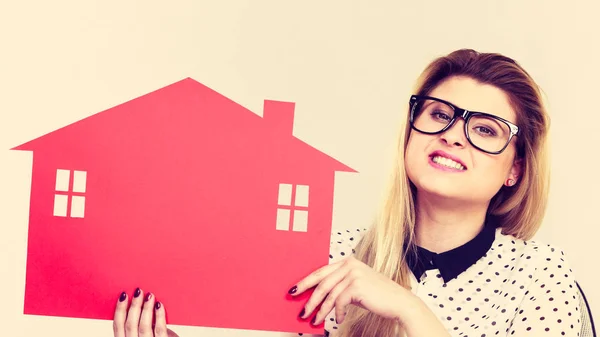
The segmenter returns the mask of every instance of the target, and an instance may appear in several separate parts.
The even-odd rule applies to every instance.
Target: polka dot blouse
[[[470,337],[513,336],[579,336],[582,324],[579,304],[580,298],[572,271],[563,251],[555,247],[534,241],[524,241],[501,233],[501,229],[488,226],[475,238],[467,244],[449,252],[437,254],[419,248],[419,259],[408,261],[412,271],[411,278],[412,292],[422,299],[442,322],[452,336]],[[353,254],[354,248],[364,233],[364,229],[334,231],[331,238],[330,263],[336,262]],[[327,318],[325,324],[326,336],[336,336],[337,327],[333,311]]]

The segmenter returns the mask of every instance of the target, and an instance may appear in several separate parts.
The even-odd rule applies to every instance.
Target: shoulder
[[[497,229],[496,238],[494,245],[498,250],[512,253],[513,258],[526,260],[530,261],[534,265],[547,262],[556,261],[568,262],[566,252],[559,246],[552,243],[548,243],[535,239],[526,240],[520,239],[512,235],[502,233],[502,229]]]
[[[511,275],[505,280],[507,288],[515,294],[520,300],[515,316],[511,324],[509,334],[539,331],[561,331],[565,334],[567,330],[571,332],[573,337],[581,326],[581,300],[576,278],[566,253],[561,247],[534,239],[528,240],[522,240],[510,235],[506,235],[498,233],[495,245],[514,260],[511,269]]]
[[[542,288],[560,288],[564,292],[574,293],[576,289],[576,274],[573,269],[567,253],[558,245],[541,241],[536,239],[525,240],[517,238],[514,236],[501,233],[499,228],[494,245],[497,250],[511,259],[511,271],[514,267],[517,277],[526,280],[532,286],[538,286]]]

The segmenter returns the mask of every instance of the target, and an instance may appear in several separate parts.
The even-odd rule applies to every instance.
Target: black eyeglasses
[[[460,108],[449,102],[435,97],[419,95],[412,95],[410,98],[410,123],[412,128],[419,132],[426,134],[439,134],[446,131],[453,126],[458,118],[462,118],[465,121],[464,126],[464,131],[467,139],[472,146],[484,152],[491,154],[499,154],[503,152],[509,144],[513,137],[519,135],[519,130],[518,126],[500,117],[490,114],[482,112],[470,111]]]

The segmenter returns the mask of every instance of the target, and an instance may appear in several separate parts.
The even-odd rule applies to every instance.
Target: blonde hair
[[[471,49],[460,49],[442,57],[437,58],[427,66],[418,79],[413,92],[425,96],[444,80],[454,76],[469,77],[482,83],[494,85],[506,93],[517,116],[517,123],[523,132],[516,138],[517,158],[522,160],[522,170],[517,185],[510,189],[502,188],[491,200],[487,213],[496,216],[503,233],[523,239],[530,239],[538,230],[542,222],[546,208],[549,185],[549,169],[547,143],[549,120],[540,89],[526,71],[515,60],[496,53],[481,53]],[[386,197],[375,221],[356,248],[356,257],[384,275],[410,290],[409,269],[406,260],[407,248],[414,245],[415,221],[415,188],[407,177],[404,164],[404,154],[410,131],[408,113],[398,139],[397,155]],[[350,306],[337,335],[343,337],[376,336],[392,336],[403,335],[402,329],[395,320],[383,318],[357,306]]]

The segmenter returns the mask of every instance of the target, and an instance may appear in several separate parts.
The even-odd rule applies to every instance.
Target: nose
[[[448,130],[441,134],[441,140],[447,144],[452,146],[463,147],[466,145],[467,141],[464,131],[464,125],[465,127],[464,121],[461,119],[455,122]]]

